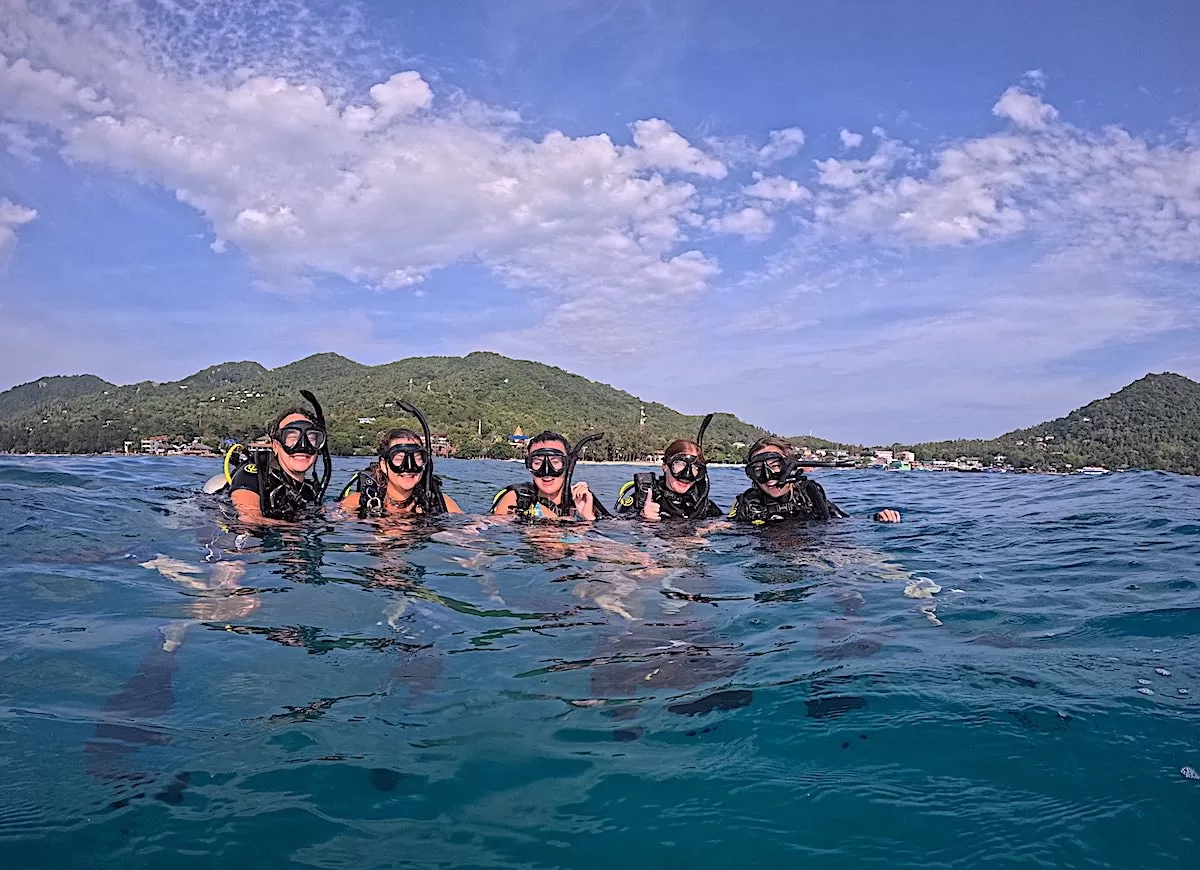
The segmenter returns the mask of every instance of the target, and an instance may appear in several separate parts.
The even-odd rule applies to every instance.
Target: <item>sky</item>
[[[488,350],[545,362],[692,414],[726,410],[774,431],[869,443],[991,436],[1063,414],[1155,370],[1200,378],[1200,4],[1185,0],[1132,4],[1118,0],[1004,3],[666,0],[562,0],[323,3],[300,0],[0,0],[0,390],[50,374],[93,373],[117,383],[175,380],[220,361],[254,359],[272,368],[326,350],[372,365],[412,356]]]

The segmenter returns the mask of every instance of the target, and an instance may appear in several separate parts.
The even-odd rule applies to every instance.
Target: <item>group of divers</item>
[[[611,513],[585,483],[571,481],[583,448],[604,436],[602,432],[586,436],[574,445],[561,434],[545,430],[527,441],[524,461],[532,480],[505,487],[494,497],[490,514],[533,520],[591,522],[615,515],[652,522],[670,519],[705,520],[726,515],[711,499],[703,440],[712,415],[707,415],[695,439],[677,438],[664,447],[661,474],[640,473],[621,487]],[[224,471],[205,484],[205,492],[228,492],[241,521],[251,526],[296,522],[320,509],[333,474],[326,424],[321,405],[309,390],[300,391],[312,407],[293,406],[280,411],[267,427],[268,446],[246,448],[235,444],[226,454]],[[422,431],[397,427],[379,434],[374,461],[354,474],[337,499],[346,514],[366,518],[430,516],[463,511],[452,497],[443,492],[440,478],[434,473],[432,440],[427,420],[413,404],[400,400],[396,406],[417,419]],[[745,473],[753,485],[736,497],[727,515],[732,521],[758,525],[787,521],[818,521],[849,516],[828,498],[822,486],[805,475],[804,461],[785,439],[769,436],[758,439],[747,451]],[[885,508],[872,516],[879,522],[900,522],[899,512]]]
[[[726,515],[711,499],[703,442],[710,415],[694,439],[676,438],[664,450],[661,473],[638,474],[622,486],[610,513],[584,482],[571,481],[581,450],[603,433],[588,435],[573,445],[563,435],[546,430],[528,440],[524,461],[532,479],[503,488],[494,498],[487,523],[510,517],[537,523],[590,523],[613,515],[646,521],[682,520],[766,524],[847,517],[805,473],[800,458],[783,438],[763,437],[749,448],[744,470],[753,485],[739,495]],[[143,782],[147,776],[130,770],[135,745],[167,742],[153,727],[127,724],[157,721],[172,707],[176,655],[188,626],[199,623],[226,627],[258,608],[257,596],[243,594],[240,581],[245,566],[238,560],[214,560],[210,581],[201,579],[202,568],[160,554],[143,565],[204,594],[191,604],[189,617],[162,627],[163,641],[142,658],[137,674],[104,705],[104,717],[85,749],[92,775],[127,783]],[[267,442],[229,448],[223,471],[204,484],[205,493],[227,493],[242,525],[252,527],[288,526],[321,515],[333,470],[326,423],[320,403],[310,391],[300,391],[312,407],[289,407],[277,414],[267,427]],[[353,475],[338,497],[340,511],[348,517],[408,523],[437,515],[463,513],[434,472],[434,453],[429,426],[418,408],[401,400],[395,405],[418,420],[420,430],[396,427],[380,434],[371,463]],[[687,690],[738,671],[745,657],[697,646],[695,627],[654,622],[649,634],[623,637],[625,648],[640,651],[627,661],[618,656],[596,658],[591,687],[597,697],[624,697],[641,692],[648,684]],[[694,701],[672,703],[667,710],[688,715],[746,705],[752,693],[745,689],[724,689]],[[636,621],[623,597],[640,584],[608,574],[602,588],[589,594],[600,609]],[[840,697],[809,702],[809,715],[835,715],[866,702]],[[266,630],[267,637],[288,645],[308,645],[312,640],[302,628],[283,627]],[[157,798],[178,804],[189,775],[181,773]],[[398,675],[411,665],[415,673],[436,672],[438,656],[399,666]],[[647,572],[671,572],[648,558],[620,560]],[[884,509],[873,516],[880,522],[899,522],[898,512]],[[395,628],[404,608],[388,607],[388,624]],[[326,699],[296,710],[321,712],[333,701]],[[578,543],[579,538],[568,533],[561,540]],[[586,707],[599,702],[585,700],[571,703]],[[630,740],[628,729],[613,736]],[[682,600],[692,600],[688,594],[675,590]]]

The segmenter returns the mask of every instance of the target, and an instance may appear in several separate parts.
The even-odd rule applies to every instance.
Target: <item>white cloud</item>
[[[666,122],[659,118],[634,122],[633,127],[633,138],[638,150],[630,152],[646,166],[683,172],[717,179],[724,178],[727,173],[726,167],[719,161],[709,157],[689,143]]]
[[[37,218],[37,211],[12,202],[7,199],[0,198],[0,256],[8,255],[16,244],[16,232],[17,228]]]
[[[1058,112],[1054,107],[1044,103],[1040,97],[1026,92],[1015,86],[1007,89],[992,109],[993,114],[1010,120],[1019,127],[1037,130],[1042,129],[1058,118]]]
[[[844,128],[840,131],[839,136],[843,146],[848,149],[858,148],[862,143],[864,138],[862,134],[849,131],[850,130]]]
[[[960,141],[923,154],[883,136],[874,155],[866,160],[824,160],[816,163],[824,189],[814,202],[814,216],[822,226],[872,234],[882,240],[935,245],[982,241],[1025,233],[1049,251],[1069,251],[1092,258],[1127,258],[1200,263],[1200,147],[1186,136],[1177,143],[1151,143],[1114,126],[1092,133],[1060,121],[1057,111],[1038,97],[1010,88],[996,105],[995,113],[1012,121],[1012,128],[989,136]]]
[[[595,297],[596,288],[651,297],[699,291],[716,271],[715,262],[685,245],[685,231],[700,224],[693,184],[663,175],[664,171],[720,180],[726,166],[692,146],[663,120],[650,119],[633,124],[633,146],[617,147],[606,134],[572,137],[553,130],[537,138],[520,133],[515,113],[479,104],[451,91],[439,96],[416,70],[401,71],[357,93],[338,82],[321,84],[313,75],[274,75],[264,64],[235,63],[226,56],[255,37],[235,29],[208,57],[179,60],[171,53],[198,35],[179,35],[138,16],[135,5],[120,6],[122,27],[109,26],[86,5],[66,0],[54,16],[22,0],[0,0],[0,113],[11,125],[36,125],[70,160],[104,166],[169,190],[212,222],[215,252],[235,244],[281,285],[309,273],[323,272],[386,288],[410,287],[451,264],[477,261],[512,284],[545,288],[566,305],[572,298]],[[262,16],[268,11],[254,4],[230,7],[239,14]]]
[[[770,132],[767,144],[758,151],[758,162],[764,166],[796,155],[803,147],[806,140],[802,129],[795,127],[790,127]]]
[[[712,219],[708,225],[717,232],[739,235],[749,239],[763,238],[771,233],[774,228],[774,221],[760,209],[755,207],[746,207],[719,217]]]
[[[810,190],[796,181],[782,176],[774,176],[766,177],[759,173],[754,173],[755,183],[743,188],[743,192],[747,195],[755,198],[782,203],[793,203],[805,201],[813,198]]]

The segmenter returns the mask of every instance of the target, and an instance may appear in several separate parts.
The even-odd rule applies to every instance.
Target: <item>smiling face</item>
[[[314,425],[312,420],[306,415],[299,413],[294,413],[283,418],[280,422],[276,435],[272,437],[271,445],[280,468],[289,476],[296,480],[302,480],[315,463],[317,456],[316,452],[304,452],[288,453],[279,439],[282,434],[285,438],[290,433],[281,433],[284,428],[293,423],[305,423]]]

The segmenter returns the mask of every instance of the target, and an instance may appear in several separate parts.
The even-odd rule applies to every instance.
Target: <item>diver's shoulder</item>
[[[260,487],[259,480],[259,470],[255,461],[249,461],[238,467],[231,475],[230,490],[244,489],[259,492]]]

